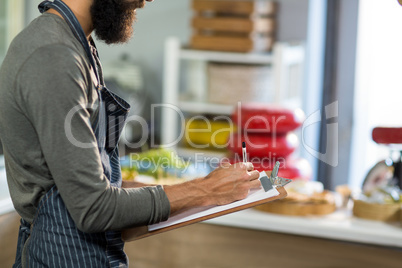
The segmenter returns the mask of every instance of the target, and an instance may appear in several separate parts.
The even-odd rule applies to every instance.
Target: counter
[[[353,217],[351,210],[339,210],[329,215],[318,217],[310,217],[288,216],[273,214],[252,209],[245,210],[207,221],[206,223],[235,227],[283,233],[321,238],[344,241],[368,244],[391,247],[402,248],[402,226],[398,223],[392,224],[376,221],[371,221]]]
[[[0,155],[0,215],[13,211],[14,209],[10,196],[8,188],[8,186],[6,178],[6,173],[4,165],[4,157]]]
[[[249,229],[251,227],[233,227],[220,225],[208,223],[199,223],[188,226],[125,244],[125,250],[130,260],[130,264],[136,267],[147,268],[161,267],[168,268],[186,268],[190,267],[251,268],[275,267],[286,268],[316,268],[331,267],[354,268],[358,267],[371,268],[385,267],[390,268],[400,268],[402,260],[401,248],[352,243],[329,239]],[[1,267],[11,267],[15,257],[15,250],[17,243],[17,235],[19,224],[19,215],[14,212],[0,216],[0,259]],[[227,219],[233,216],[252,216],[245,211],[220,218],[220,220]],[[270,216],[265,215],[266,219],[273,220]],[[253,218],[251,222],[258,222]],[[272,226],[274,222],[269,221]]]
[[[391,247],[402,249],[402,227],[399,223],[392,224],[376,221],[365,220],[353,217],[350,209],[340,210],[326,216],[318,217],[303,217],[279,215],[260,211],[253,209],[249,209],[238,212],[206,221],[206,223],[226,226],[243,228],[255,230],[275,232],[297,235],[352,242]],[[8,190],[4,165],[4,161],[0,155],[0,215],[7,213],[14,210]]]
[[[1,215],[14,211],[14,207],[12,201],[10,197],[5,197],[7,198],[0,199],[0,215]]]

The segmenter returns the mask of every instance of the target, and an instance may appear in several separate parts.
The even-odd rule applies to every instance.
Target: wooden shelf
[[[264,64],[268,65],[273,63],[273,57],[272,53],[240,53],[226,52],[210,51],[187,49],[184,48],[179,50],[179,56],[181,59],[192,60],[210,61],[221,62],[235,63],[252,64]]]
[[[227,115],[231,115],[235,108],[235,107],[231,105],[227,105],[208,103],[203,102],[183,101],[179,101],[179,108],[180,108],[182,112],[186,112],[200,114],[212,114]]]
[[[181,147],[177,147],[177,154],[181,157],[185,158],[186,159],[190,159],[194,160],[197,158],[204,158],[209,159],[214,158],[219,159],[223,158],[227,156],[227,152],[226,151],[222,151],[203,149],[197,149]]]

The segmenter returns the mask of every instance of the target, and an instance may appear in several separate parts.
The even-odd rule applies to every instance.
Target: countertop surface
[[[206,221],[209,223],[221,225],[284,233],[330,239],[360,243],[402,248],[402,225],[398,223],[387,223],[376,221],[366,220],[354,217],[350,209],[337,210],[336,212],[325,216],[313,217],[288,216],[269,213],[253,209],[248,209]]]
[[[242,211],[237,212],[206,221],[206,223],[234,227],[291,234],[344,241],[400,248],[402,251],[402,225],[398,223],[387,223],[376,221],[366,220],[354,217],[350,210],[339,210],[331,214],[320,217],[304,217],[279,215],[260,211],[253,209],[247,209]],[[0,200],[0,215],[13,211],[14,209],[10,198]]]
[[[353,216],[350,208],[348,209],[339,209],[335,212],[325,216],[307,217],[279,215],[265,212],[253,209],[249,209],[216,218],[206,221],[207,223],[234,227],[276,232],[329,239],[369,244],[400,248],[402,251],[402,225],[398,223],[391,224],[378,221],[373,221],[357,218]],[[8,190],[2,158],[0,158],[0,215],[14,210]]]
[[[0,215],[13,211],[14,209],[9,193],[9,191],[6,178],[6,173],[4,165],[4,157],[0,155]]]

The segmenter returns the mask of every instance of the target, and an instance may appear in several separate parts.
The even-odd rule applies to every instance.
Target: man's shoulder
[[[62,43],[55,43],[53,44],[47,44],[37,48],[35,51],[33,51],[27,59],[24,65],[30,63],[30,65],[35,64],[42,64],[37,68],[42,68],[46,67],[51,68],[55,68],[63,70],[63,68],[77,66],[84,68],[87,66],[86,60],[81,53],[72,47]]]
[[[88,84],[90,80],[90,69],[88,64],[85,59],[74,49],[62,43],[56,43],[54,44],[48,44],[40,47],[33,51],[21,67],[16,77],[20,84],[29,81],[29,84],[44,81],[50,82],[51,80],[55,80],[61,82],[66,80],[83,81]]]
[[[88,91],[92,83],[91,68],[84,50],[81,45],[75,38],[68,26],[63,20],[55,15],[50,15],[43,14],[33,21],[15,38],[10,46],[6,56],[0,69],[0,92],[7,93],[10,98],[25,99],[33,93],[42,96],[49,94],[49,88],[53,88],[51,92],[58,92],[63,88],[60,84],[71,85],[79,85],[79,92],[76,94],[81,94],[81,90]]]
[[[54,14],[48,14],[46,13],[39,16],[32,21],[21,33],[22,37],[30,40],[31,41],[35,41],[39,43],[45,43],[52,42],[63,43],[75,46],[80,44],[76,39],[68,25],[64,19]]]
[[[43,14],[34,20],[15,38],[10,46],[9,53],[13,58],[20,58],[21,63],[38,54],[47,54],[47,58],[50,60],[59,58],[72,59],[78,59],[85,62],[85,52],[80,44],[76,39],[63,19],[53,14]]]

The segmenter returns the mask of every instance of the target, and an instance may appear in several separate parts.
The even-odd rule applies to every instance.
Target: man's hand
[[[214,205],[223,205],[231,203],[238,200],[244,199],[248,194],[250,189],[262,187],[259,180],[259,172],[254,170],[252,163],[237,163],[233,165],[224,164],[212,172],[204,178],[196,179],[185,183],[168,186],[164,186],[165,191],[170,202],[171,208],[171,215],[177,214],[177,213],[194,207]]]
[[[208,196],[208,201],[210,201],[212,205],[223,205],[246,198],[251,188],[259,188],[261,185],[259,179],[259,172],[254,170],[252,163],[237,163],[233,165],[227,164],[215,170],[205,177],[202,182]]]

